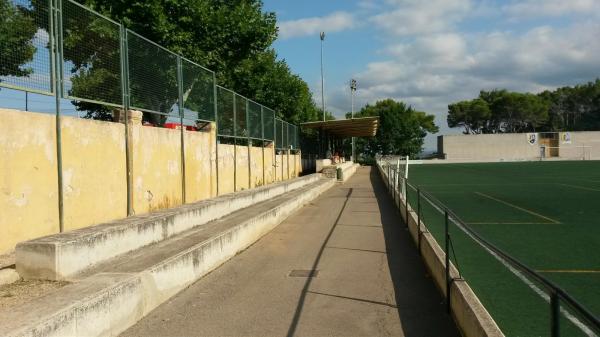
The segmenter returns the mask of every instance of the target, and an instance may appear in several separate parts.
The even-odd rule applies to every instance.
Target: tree
[[[32,70],[24,66],[32,60],[36,50],[32,40],[38,28],[33,18],[29,14],[29,10],[22,6],[14,5],[12,1],[4,0],[0,0],[0,40],[0,76],[26,76],[31,74]]]
[[[354,117],[360,117],[379,116],[379,126],[376,136],[372,138],[359,138],[356,143],[357,153],[368,157],[372,157],[376,154],[388,155],[396,154],[415,156],[422,151],[425,136],[429,133],[435,133],[439,130],[434,121],[434,116],[414,109],[402,102],[396,101],[392,99],[386,99],[375,103],[375,105],[368,105],[362,108]]]
[[[511,92],[504,90],[495,90],[491,91],[481,91],[479,98],[468,101],[463,101],[449,105],[447,121],[450,127],[464,127],[464,134],[470,134],[534,131],[546,124],[549,118],[548,112],[549,106],[548,101],[536,95]]]
[[[465,129],[464,134],[479,134],[485,131],[488,126],[489,128],[490,120],[492,115],[488,103],[482,99],[476,99],[472,101],[464,101],[449,105],[448,108],[449,113],[447,119],[448,125],[451,127],[464,127]]]
[[[548,131],[563,130],[579,131],[590,130],[600,130],[600,80],[573,87],[567,87],[559,88],[554,91],[546,91],[538,95],[546,101],[549,106],[549,122],[544,126]]]

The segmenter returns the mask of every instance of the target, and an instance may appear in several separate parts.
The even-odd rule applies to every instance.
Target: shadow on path
[[[302,311],[310,285],[313,279],[312,277],[309,277],[305,283],[300,296],[292,321],[288,330],[287,336],[289,337],[294,336],[299,322]],[[345,198],[344,204],[340,210],[335,222],[334,223],[320,248],[311,270],[316,270],[325,249],[343,213],[352,194],[353,190],[354,189],[350,188]]]
[[[376,168],[372,167],[370,173],[370,179],[379,207],[385,240],[388,264],[395,292],[396,305],[404,334],[408,336],[461,336],[453,320],[446,312],[442,297],[429,276],[410,234],[401,216],[378,173]]]

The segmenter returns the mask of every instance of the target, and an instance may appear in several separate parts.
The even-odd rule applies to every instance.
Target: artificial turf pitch
[[[557,161],[549,162],[493,163],[469,164],[417,164],[409,166],[409,183],[432,194],[483,237],[561,287],[598,317],[600,313],[600,161]],[[539,290],[544,288],[528,279],[529,285],[454,225],[450,224],[450,232],[456,257],[451,255],[453,262],[458,265],[462,275],[507,336],[548,336],[550,332],[550,305]],[[421,201],[421,218],[439,243],[444,247],[444,216],[428,202]],[[595,336],[582,325],[583,320],[566,307],[562,307],[561,324],[561,336]],[[409,202],[414,210],[417,206],[417,192],[409,188]]]

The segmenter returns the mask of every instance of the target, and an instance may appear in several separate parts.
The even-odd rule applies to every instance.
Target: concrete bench
[[[143,215],[133,216],[108,223],[44,237],[18,244],[16,248],[16,263],[17,271],[24,279],[41,279],[56,280],[67,279],[98,263],[147,245],[162,241],[191,228],[202,225],[242,209],[313,183],[321,178],[318,173],[299,178],[225,195],[215,198]]]
[[[345,181],[351,177],[355,173],[357,169],[361,165],[349,161],[347,162],[328,166],[323,168],[322,171],[323,175],[328,178],[338,179],[340,181]],[[341,170],[341,173],[338,177],[338,170]]]
[[[200,227],[196,227],[165,240],[103,262],[72,279],[73,283],[54,292],[16,307],[0,309],[0,336],[14,337],[29,336],[47,337],[72,336],[115,336],[127,329],[159,305],[190,285],[251,245],[297,210],[313,200],[336,183],[330,179],[319,179],[302,187],[230,214]]]

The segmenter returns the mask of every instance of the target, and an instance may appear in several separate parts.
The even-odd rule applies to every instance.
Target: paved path
[[[416,249],[400,220],[399,216],[374,169],[362,168],[346,184],[336,186],[289,218],[261,240],[219,268],[159,307],[137,324],[125,332],[123,336],[418,336],[460,336],[452,320],[445,312],[442,298],[427,275]],[[291,270],[307,270],[319,270],[315,278],[289,277]]]

